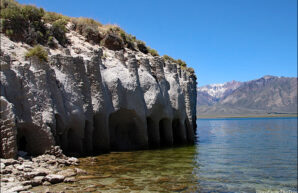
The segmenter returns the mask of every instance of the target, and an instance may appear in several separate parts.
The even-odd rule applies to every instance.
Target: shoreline
[[[33,187],[40,186],[49,186],[53,184],[62,183],[72,183],[76,181],[77,176],[84,174],[87,172],[76,167],[80,166],[78,158],[65,156],[60,148],[57,146],[53,147],[50,151],[38,156],[28,156],[24,154],[27,152],[19,152],[23,154],[14,159],[13,158],[7,159],[1,158],[0,161],[1,168],[0,171],[0,191],[7,192],[15,192],[30,191]],[[71,169],[70,166],[74,166]]]
[[[255,115],[251,114],[253,115],[207,115],[197,116],[197,119],[212,119],[229,118],[279,118],[296,117],[297,119],[298,115],[298,114],[265,114]]]

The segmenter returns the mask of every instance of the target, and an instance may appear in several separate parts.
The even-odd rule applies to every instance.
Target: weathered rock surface
[[[58,156],[63,153],[50,148],[54,146],[60,146],[64,153],[70,153],[77,155],[95,152],[107,152],[113,150],[123,150],[142,149],[180,144],[190,144],[194,142],[194,137],[196,114],[196,79],[194,75],[170,61],[166,61],[161,57],[155,57],[139,52],[121,48],[114,45],[115,41],[107,38],[106,43],[112,46],[113,50],[91,44],[85,41],[71,30],[67,35],[73,44],[62,50],[49,50],[49,60],[46,64],[33,57],[30,61],[25,61],[23,57],[28,45],[12,42],[6,36],[1,36],[1,42],[3,47],[1,55],[1,69],[0,73],[1,95],[0,100],[1,146],[0,156],[4,158],[16,158],[19,151],[28,152],[28,155],[38,155],[46,152]],[[50,159],[47,164],[53,164]],[[6,47],[13,47],[13,49],[6,49]]]

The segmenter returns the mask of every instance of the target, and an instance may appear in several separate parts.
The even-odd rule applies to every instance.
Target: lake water
[[[116,152],[95,157],[82,158],[81,163],[79,167],[88,171],[88,175],[79,177],[79,181],[72,184],[59,184],[47,187],[52,191],[79,192],[189,192],[267,192],[271,191],[276,192],[297,192],[297,118],[232,118],[230,119],[201,119],[197,120],[198,128],[196,145],[191,146],[158,150],[154,150],[127,152]],[[37,187],[32,190],[39,191],[43,191],[46,187]]]
[[[203,191],[236,192],[277,191],[297,191],[297,118],[246,118],[236,119],[208,119],[198,120],[198,128],[199,141],[197,147],[197,154],[195,174],[199,177],[199,181]]]

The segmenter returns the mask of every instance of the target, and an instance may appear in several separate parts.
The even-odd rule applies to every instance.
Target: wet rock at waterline
[[[81,155],[85,153],[106,152],[113,150],[131,150],[152,148],[193,143],[196,117],[196,77],[176,64],[169,61],[165,61],[162,57],[147,55],[137,51],[133,51],[125,48],[119,51],[109,50],[105,47],[93,46],[80,46],[81,53],[75,52],[76,46],[69,46],[67,53],[49,49],[49,62],[41,62],[36,58],[26,61],[19,57],[13,57],[10,50],[4,48],[11,47],[21,53],[27,51],[22,44],[13,42],[4,36],[0,36],[3,48],[1,55],[1,107],[0,111],[1,117],[1,158],[16,158],[18,151],[28,152],[28,155],[37,155],[42,154],[50,150],[52,146],[60,146],[64,153],[71,153],[75,155]],[[72,45],[84,45],[77,42],[72,42]],[[70,36],[76,33],[71,32]]]
[[[45,154],[35,157],[26,156],[22,157],[19,156],[17,160],[15,159],[0,159],[1,166],[0,175],[1,192],[16,192],[25,191],[33,187],[43,185],[47,185],[54,184],[62,182],[70,183],[76,181],[75,176],[86,174],[86,171],[78,168],[74,168],[64,169],[65,166],[74,166],[78,165],[79,161],[77,158],[71,157],[69,158],[63,155],[57,156],[48,154]],[[51,152],[55,152],[60,147],[51,147]]]

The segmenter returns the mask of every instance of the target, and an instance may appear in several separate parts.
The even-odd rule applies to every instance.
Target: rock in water
[[[47,175],[44,179],[52,184],[55,184],[63,181],[65,177],[62,175],[52,174],[48,174],[50,175]]]

